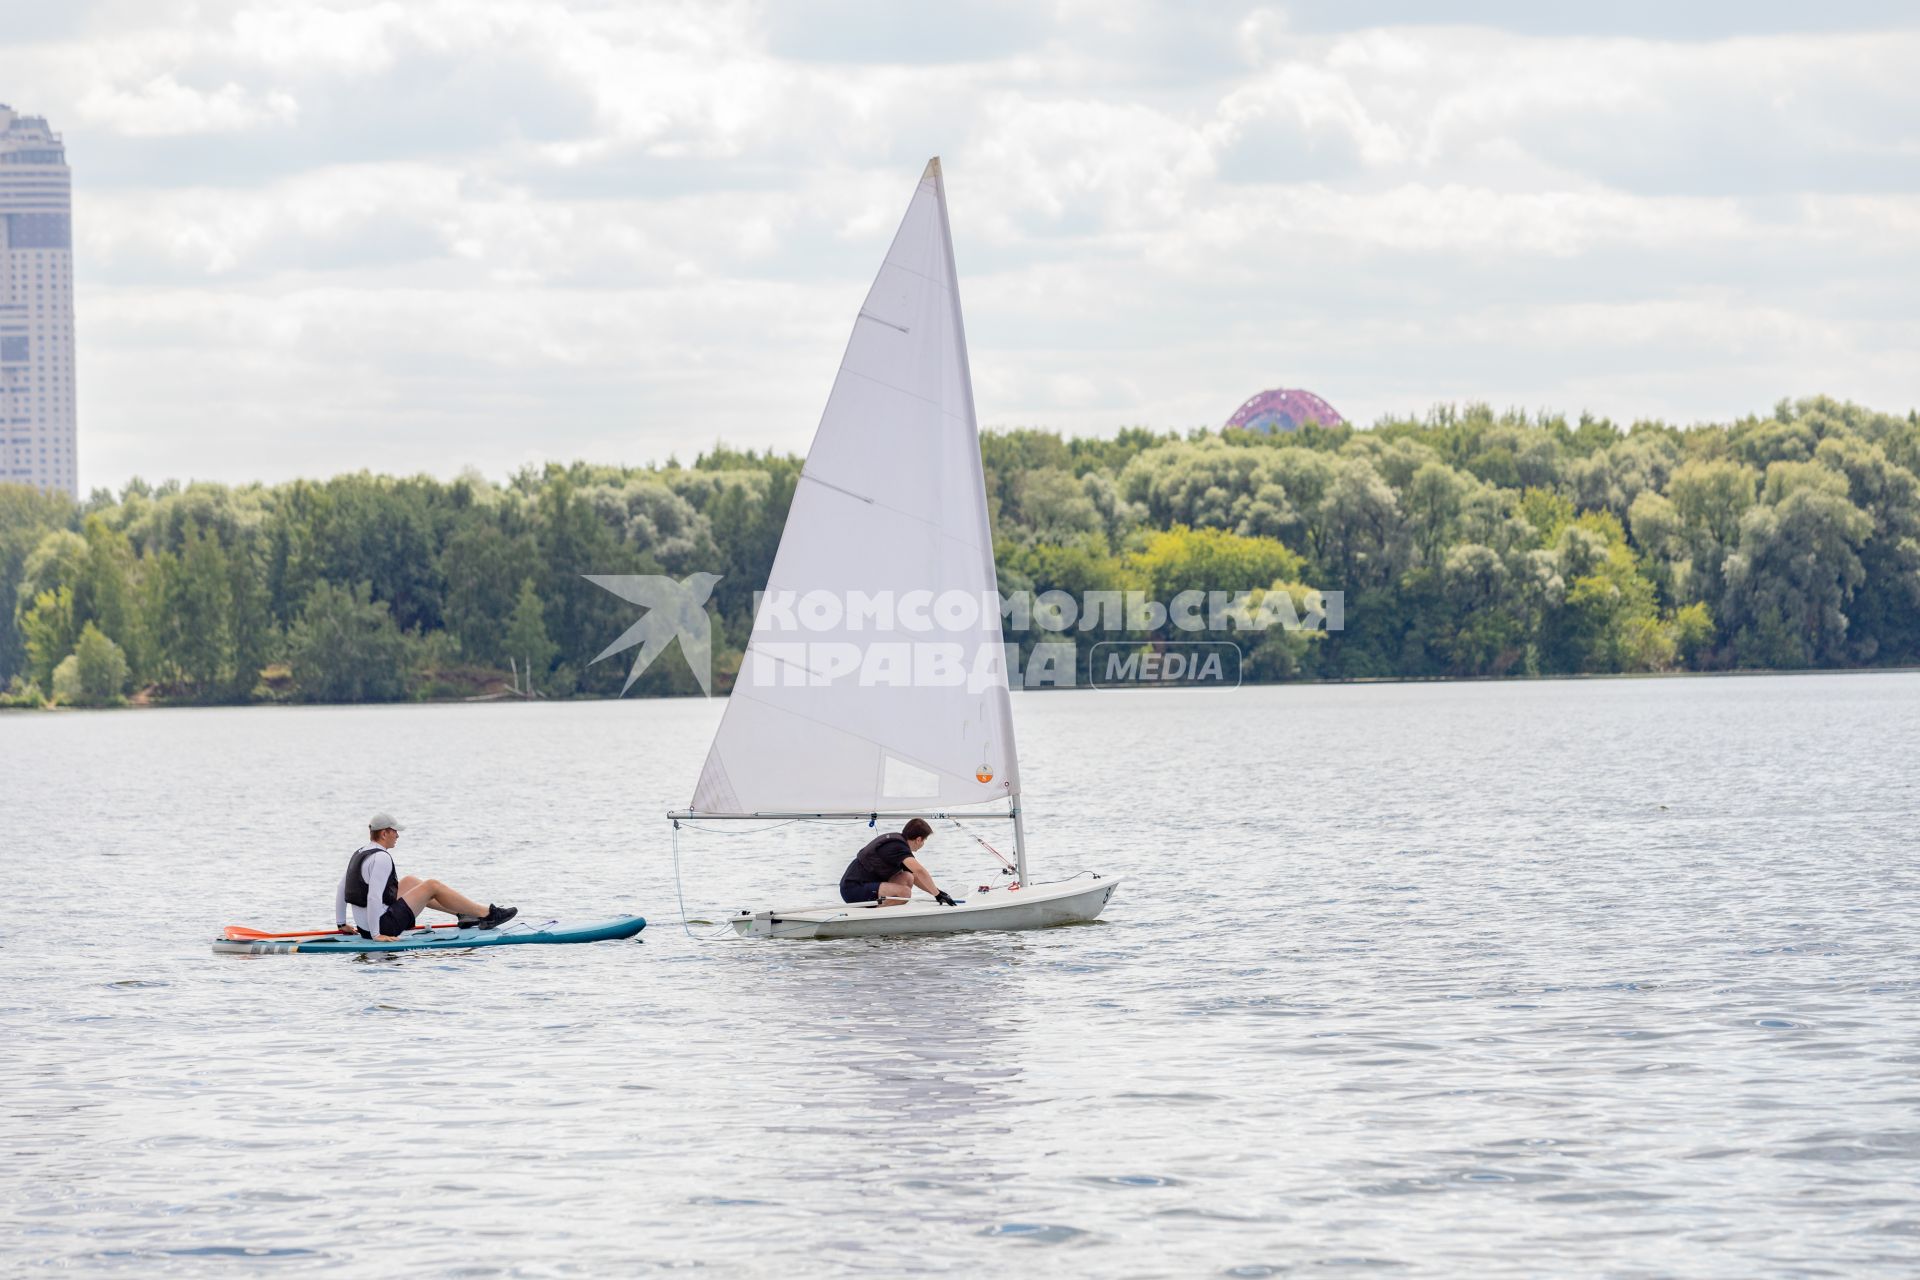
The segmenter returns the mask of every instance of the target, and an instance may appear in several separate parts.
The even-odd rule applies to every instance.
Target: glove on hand
[[[935,894],[935,901],[941,905],[952,907],[957,905],[956,900],[951,897],[946,891],[942,890]]]

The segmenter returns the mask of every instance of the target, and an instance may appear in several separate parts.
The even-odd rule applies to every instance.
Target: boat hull
[[[881,908],[866,904],[836,904],[820,907],[740,913],[729,922],[739,937],[770,939],[823,939],[1035,929],[1090,922],[1097,918],[1119,883],[1118,878],[1096,876],[1084,881],[1079,879],[1016,889],[995,889],[949,909],[922,898],[903,906]]]

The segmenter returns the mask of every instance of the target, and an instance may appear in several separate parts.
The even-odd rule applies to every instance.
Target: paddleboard
[[[630,938],[646,927],[644,918],[636,916],[601,920],[533,922],[519,918],[495,929],[461,928],[415,928],[388,942],[366,939],[351,933],[289,939],[218,939],[211,944],[214,953],[236,955],[312,954],[358,954],[470,948],[491,946],[580,943]]]

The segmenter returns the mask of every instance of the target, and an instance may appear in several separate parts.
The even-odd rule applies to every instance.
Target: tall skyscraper
[[[72,284],[70,175],[60,135],[51,131],[44,117],[21,115],[0,103],[0,482],[24,483],[77,496],[77,451]]]

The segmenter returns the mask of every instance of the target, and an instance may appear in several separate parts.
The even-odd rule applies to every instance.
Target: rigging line
[[[684,900],[681,871],[679,838],[680,826],[677,820],[673,826],[672,847],[676,896],[680,911],[680,922],[687,938],[702,943],[721,940],[733,931],[730,926],[723,926],[711,935],[700,935],[694,933],[688,920]]]
[[[1010,870],[1014,869],[1014,864],[983,838],[968,830],[957,820],[941,814],[952,825],[991,853],[1000,861],[1002,865]]]

